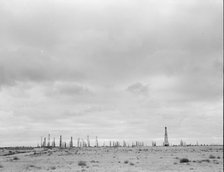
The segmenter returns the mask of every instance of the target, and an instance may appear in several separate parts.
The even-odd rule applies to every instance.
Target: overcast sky
[[[101,141],[110,139],[127,140],[142,140],[150,144],[152,140],[162,145],[164,134],[164,126],[168,127],[169,142],[177,145],[181,139],[194,145],[197,141],[204,144],[222,143],[223,131],[223,62],[222,55],[223,35],[222,0],[216,0],[63,0],[0,0],[0,146],[29,145],[35,146],[40,141],[40,136],[45,136],[49,133],[58,139],[61,133],[66,141],[71,135],[75,140],[79,137],[85,138],[88,134],[92,140],[97,136]]]

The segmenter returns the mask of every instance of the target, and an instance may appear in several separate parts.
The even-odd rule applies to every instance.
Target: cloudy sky
[[[179,143],[180,139],[193,144],[197,142],[205,144],[222,143],[223,130],[223,62],[222,55],[223,35],[222,0],[84,0],[0,0],[0,146],[29,145],[35,146],[40,141],[40,136],[47,136],[48,132],[57,139],[61,133],[66,141],[71,135],[75,140],[79,137],[85,138],[88,134],[92,140],[97,135],[100,141],[109,140],[141,140],[150,144],[152,140],[162,145],[164,134],[164,126],[168,127],[169,141],[174,144]]]

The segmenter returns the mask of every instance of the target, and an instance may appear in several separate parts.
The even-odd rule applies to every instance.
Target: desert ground
[[[201,146],[169,147],[161,147],[156,147],[107,147],[71,148],[64,149],[54,148],[50,149],[44,148],[19,149],[5,148],[0,148],[0,171],[13,172],[40,171],[67,172],[82,172],[86,171],[97,172],[134,172],[167,171],[186,171],[211,172],[215,171],[219,172],[223,171],[223,146]]]

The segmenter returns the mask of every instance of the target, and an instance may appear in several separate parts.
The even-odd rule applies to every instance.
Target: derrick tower
[[[164,141],[163,145],[165,146],[169,146],[168,137],[167,131],[167,127],[165,127],[165,132]]]

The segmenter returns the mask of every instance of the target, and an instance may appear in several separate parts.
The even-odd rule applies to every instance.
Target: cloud
[[[46,92],[47,96],[78,96],[89,96],[93,95],[93,92],[88,88],[82,85],[72,82],[55,82],[51,87],[50,89],[49,86]]]
[[[147,77],[157,74],[181,74],[183,70],[190,71],[189,66],[193,63],[200,65],[201,61],[210,62],[211,56],[220,59],[221,54],[216,53],[221,52],[222,42],[222,10],[218,1],[214,2],[206,1],[206,3],[201,3],[201,1],[177,2],[172,3],[167,1],[156,2],[152,1],[137,2],[133,0],[129,2],[123,1],[118,3],[109,1],[107,2],[98,1],[93,3],[89,1],[83,2],[77,1],[71,2],[53,1],[37,1],[33,2],[25,1],[19,3],[15,1],[2,1],[1,11],[3,20],[1,20],[5,29],[0,32],[3,36],[1,54],[1,70],[4,74],[1,78],[1,82],[12,83],[16,80],[42,80],[69,79],[73,80],[87,77],[87,81],[96,82],[102,84],[108,84],[124,82],[137,82],[137,78]]]
[[[127,88],[127,92],[128,91],[134,94],[139,95],[147,95],[148,93],[148,86],[147,85],[143,85],[140,83],[136,83],[132,85],[131,85]]]
[[[0,85],[13,85],[20,81],[25,82],[31,82],[29,81],[40,82],[49,81],[53,82],[56,80],[67,80],[76,79],[78,80],[83,77],[82,74],[75,69],[70,67],[69,64],[66,64],[62,61],[49,55],[50,54],[45,54],[42,50],[38,50],[30,48],[22,49],[12,51],[8,50],[4,50],[0,51],[0,72],[1,70],[0,77]]]

